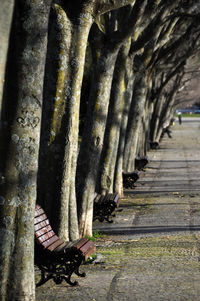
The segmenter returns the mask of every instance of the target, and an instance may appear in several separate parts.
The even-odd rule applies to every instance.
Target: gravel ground
[[[97,260],[91,264],[82,265],[82,270],[86,271],[88,277],[78,279],[79,283],[78,287],[70,287],[66,282],[56,286],[51,280],[42,286],[36,289],[36,301],[50,300],[104,301],[167,300],[173,301],[186,300],[200,300],[200,186],[200,118],[183,118],[182,126],[177,123],[172,129],[172,139],[166,137],[162,140],[160,149],[149,152],[150,162],[136,184],[135,189],[125,191],[125,195],[121,202],[120,207],[112,224],[95,222],[93,227],[104,234],[96,241],[97,251]],[[36,279],[40,275],[36,269]]]

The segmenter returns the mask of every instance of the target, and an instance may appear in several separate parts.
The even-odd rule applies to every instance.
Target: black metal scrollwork
[[[47,252],[45,257],[38,253],[37,256],[36,264],[39,268],[41,272],[41,277],[40,281],[36,284],[37,287],[42,285],[52,278],[56,284],[60,284],[64,280],[69,284],[73,286],[75,286],[79,283],[76,281],[71,281],[71,277],[73,273],[81,277],[85,277],[87,275],[84,273],[80,273],[79,268],[83,260],[83,256],[77,252],[72,250],[68,252],[63,256],[53,256]],[[36,254],[37,252],[38,251],[36,247]]]

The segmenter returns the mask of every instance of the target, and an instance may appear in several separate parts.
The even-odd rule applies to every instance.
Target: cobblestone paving
[[[176,124],[172,133],[173,139],[164,138],[160,149],[149,153],[150,162],[137,183],[135,189],[126,191],[125,196],[120,205],[122,211],[118,211],[114,220],[113,224],[95,222],[94,227],[105,234],[96,241],[97,249],[97,263],[88,264],[81,267],[87,272],[87,277],[79,279],[79,286],[71,287],[65,283],[56,286],[53,282],[49,281],[43,286],[36,289],[37,301],[51,300],[102,301],[144,301],[148,300],[152,301],[167,300],[171,301],[188,300],[200,300],[200,184],[200,118],[190,119],[183,119],[182,125]],[[35,276],[38,277],[38,271]]]

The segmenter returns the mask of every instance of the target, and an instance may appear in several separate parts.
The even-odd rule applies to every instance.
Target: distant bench
[[[105,195],[95,194],[94,201],[94,205],[93,220],[97,220],[97,219],[101,222],[103,222],[105,220],[109,222],[110,223],[112,223],[114,221],[110,218],[116,216],[112,213],[116,210],[115,209],[119,207],[120,199],[120,198],[119,194],[115,193],[114,194],[108,193]]]
[[[159,149],[159,143],[157,142],[149,142],[150,148],[151,149],[155,150]]]
[[[136,171],[132,172],[123,172],[123,187],[127,189],[131,189],[135,187],[135,185],[134,185],[137,180],[139,179],[140,175],[140,171]]]
[[[76,285],[79,283],[76,281],[72,282],[71,279],[72,274],[74,273],[79,276],[84,277],[87,275],[79,272],[79,268],[82,262],[88,259],[89,256],[97,250],[94,244],[91,240],[84,238],[78,240],[73,242],[66,242],[57,236],[52,229],[48,219],[44,211],[40,205],[36,205],[34,223],[36,244],[35,242],[35,263],[39,268],[41,272],[41,279],[36,285],[37,287],[52,279],[56,284],[60,284],[64,280],[71,285]]]
[[[149,163],[149,159],[148,156],[142,157],[140,157],[136,156],[135,161],[135,169],[138,170],[143,170],[145,166]]]

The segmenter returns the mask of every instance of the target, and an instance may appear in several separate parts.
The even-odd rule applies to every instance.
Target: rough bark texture
[[[79,108],[81,87],[83,75],[83,69],[88,36],[90,28],[94,17],[103,13],[104,11],[117,8],[125,5],[125,2],[115,1],[111,3],[108,1],[89,1],[84,1],[78,6],[73,1],[65,2],[57,6],[57,11],[58,15],[57,19],[60,27],[60,36],[61,42],[60,44],[61,52],[59,56],[60,61],[58,71],[58,79],[56,85],[55,101],[54,103],[53,116],[51,119],[51,125],[49,129],[50,134],[48,139],[47,148],[50,151],[47,157],[51,165],[56,160],[58,164],[54,163],[52,170],[52,177],[56,178],[57,193],[46,190],[46,198],[42,196],[43,191],[40,196],[42,203],[44,198],[49,212],[49,216],[55,216],[53,225],[57,226],[59,235],[65,239],[76,239],[78,235],[77,228],[75,186],[75,177],[78,142]],[[44,180],[45,174],[45,169],[42,177]],[[41,180],[41,187],[43,187],[43,180]],[[59,174],[55,174],[59,168]],[[65,54],[61,54],[64,50]],[[55,188],[55,185],[50,186]],[[65,64],[62,63],[63,59]]]
[[[152,131],[153,129],[152,140],[154,142],[159,142],[159,139],[157,135],[159,123],[159,120],[161,116],[161,111],[163,104],[165,100],[164,96],[163,95],[159,97],[158,98],[155,105],[154,109],[154,113],[152,119]]]
[[[7,53],[9,41],[11,25],[12,24],[12,20],[14,5],[14,0],[3,0],[1,1],[0,20],[0,34],[1,38],[0,49],[0,109],[2,104],[3,88],[4,84],[5,70],[7,58]],[[0,110],[0,120],[1,118],[1,108]]]
[[[81,145],[78,162],[77,173],[77,189],[79,210],[80,222],[80,236],[91,235],[92,228],[93,206],[93,202],[96,183],[96,179],[99,166],[99,161],[103,145],[104,133],[106,124],[112,79],[113,75],[114,65],[116,59],[117,53],[112,54],[105,49],[96,66],[91,87],[92,89],[90,94],[88,114]]]
[[[120,193],[118,194],[123,195],[123,180],[122,176],[123,168],[123,157],[125,141],[126,132],[128,120],[129,111],[131,103],[132,98],[134,81],[133,68],[133,63],[132,58],[128,58],[127,62],[126,71],[126,82],[127,80],[126,90],[124,96],[125,100],[124,101],[124,108],[122,113],[121,124],[119,141],[118,150],[115,169],[114,187],[114,191]]]
[[[116,161],[119,141],[121,122],[122,115],[124,104],[124,93],[126,88],[125,77],[125,67],[126,61],[130,46],[130,42],[127,42],[121,49],[119,52],[115,67],[112,89],[109,107],[108,117],[107,124],[103,146],[102,157],[100,163],[100,176],[99,174],[100,186],[98,191],[103,194],[106,192],[114,193],[114,180]]]
[[[71,226],[74,225],[74,228],[70,226],[70,239],[75,240],[78,235],[78,226],[75,209],[76,205],[75,184],[76,163],[78,147],[78,135],[79,115],[80,95],[85,57],[87,43],[89,31],[93,20],[92,16],[86,12],[80,14],[79,24],[73,30],[74,37],[76,42],[74,47],[74,41],[72,41],[70,60],[71,66],[71,72],[70,77],[67,82],[71,84],[68,86],[71,90],[67,105],[67,110],[65,115],[67,118],[67,133],[65,133],[65,145],[62,177],[61,184],[61,205],[60,218],[59,233],[63,238],[67,238],[66,227],[67,220]],[[69,203],[69,219],[67,219],[66,212],[66,207]]]
[[[141,119],[141,124],[139,132],[140,133],[137,147],[136,156],[139,156],[137,157],[142,158],[146,156],[147,154],[147,150],[148,132],[148,122],[150,114],[148,104],[148,100],[146,96],[146,99],[144,107],[143,115]]]
[[[71,25],[63,8],[59,5],[56,4],[52,6],[50,20],[50,24],[48,42],[48,47],[44,86],[44,100],[41,137],[40,154],[40,165],[38,185],[39,189],[38,194],[38,200],[45,210],[54,228],[58,227],[57,217],[59,213],[60,204],[59,200],[60,184],[60,173],[62,165],[63,151],[63,136],[61,136],[62,118],[65,111],[67,100],[64,90],[68,64],[69,66],[69,52],[71,36]],[[49,177],[45,177],[48,169]],[[68,231],[68,226],[66,230]]]
[[[93,201],[95,189],[97,173],[99,168],[99,161],[102,150],[102,146],[108,110],[108,106],[110,94],[110,90],[113,76],[113,72],[117,54],[123,42],[128,39],[141,16],[146,3],[146,0],[142,1],[136,0],[134,4],[133,8],[129,7],[128,14],[125,11],[125,18],[123,23],[123,28],[115,31],[115,26],[112,33],[108,29],[108,34],[104,36],[106,44],[99,54],[99,58],[95,67],[94,77],[95,81],[93,82],[90,96],[89,105],[90,106],[89,113],[87,117],[88,121],[84,131],[85,133],[83,136],[78,163],[77,177],[78,185],[77,189],[79,209],[78,207],[79,215],[79,227],[81,236],[89,234],[90,236],[92,233]]]
[[[145,102],[146,100],[146,76],[144,73],[143,76],[139,77],[135,83],[135,85],[133,93],[132,108],[130,109],[129,116],[129,121],[128,128],[126,136],[126,140],[124,152],[124,163],[123,170],[126,172],[133,172],[135,169],[135,158],[137,147],[139,132],[143,115]]]
[[[36,183],[38,164],[38,157],[41,115],[43,84],[43,80],[45,61],[48,24],[48,18],[50,7],[50,1],[40,1],[30,2],[18,1],[18,13],[20,29],[19,35],[20,55],[17,59],[18,61],[18,93],[15,100],[17,106],[13,120],[6,120],[8,123],[7,131],[10,130],[10,141],[8,147],[7,164],[4,172],[5,182],[1,187],[0,205],[1,209],[0,228],[0,293],[2,300],[35,300],[34,267],[33,263],[34,257],[34,234],[33,224],[36,195]]]
[[[60,236],[66,240],[76,240],[79,236],[76,206],[75,181],[76,164],[78,147],[78,136],[79,116],[80,94],[82,82],[86,48],[90,28],[93,21],[93,18],[89,9],[85,11],[81,9],[77,10],[77,14],[72,18],[70,14],[70,5],[67,4],[62,6],[55,5],[55,10],[57,22],[59,29],[59,57],[57,73],[57,78],[54,91],[52,91],[54,95],[53,110],[49,114],[44,117],[46,120],[50,119],[50,128],[44,129],[44,133],[47,137],[48,142],[43,147],[44,152],[41,156],[41,161],[45,161],[46,155],[51,167],[52,178],[51,182],[57,185],[51,185],[49,190],[49,185],[46,181],[47,163],[42,172],[40,186],[43,187],[43,183],[46,183],[46,192],[41,188],[40,198],[46,198],[46,206]]]

